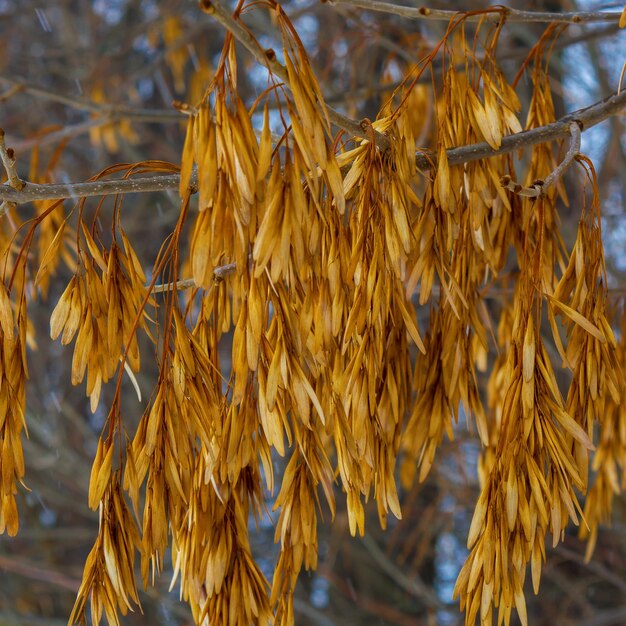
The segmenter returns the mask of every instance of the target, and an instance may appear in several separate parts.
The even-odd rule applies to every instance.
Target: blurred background
[[[175,0],[0,0],[0,124],[16,153],[19,175],[34,181],[75,182],[84,180],[113,163],[158,159],[179,163],[186,120],[172,105],[173,100],[196,103],[210,78],[222,48],[224,31],[191,1]],[[17,537],[0,536],[0,625],[65,625],[82,576],[83,563],[97,532],[97,514],[86,506],[91,463],[113,390],[105,387],[99,409],[92,415],[82,385],[74,389],[70,384],[71,350],[49,340],[49,314],[72,274],[61,267],[40,302],[31,308],[38,347],[29,354],[30,379],[27,390],[26,488],[20,491],[20,530]],[[453,626],[463,622],[451,592],[466,554],[465,542],[478,489],[476,474],[479,443],[460,421],[454,442],[445,442],[427,481],[401,493],[403,520],[390,519],[388,531],[380,531],[374,506],[369,506],[365,538],[351,538],[341,506],[334,524],[319,524],[319,570],[302,574],[296,594],[296,625],[351,626],[384,624]],[[281,3],[301,36],[328,102],[356,119],[375,116],[386,89],[437,43],[447,28],[445,22],[421,22],[317,0],[294,0]],[[592,562],[584,563],[584,547],[573,528],[558,549],[549,550],[538,598],[526,594],[531,625],[594,626],[626,624],[626,500],[616,500],[612,527],[603,529]],[[558,116],[596,101],[616,90],[626,51],[626,31],[619,32],[616,24],[570,25],[555,46],[550,72]],[[607,261],[614,299],[626,290],[626,136],[623,118],[614,118],[583,134],[582,150],[593,159],[600,182]],[[147,271],[177,218],[180,206],[176,192],[126,196],[122,208],[122,223]],[[155,587],[140,594],[143,611],[122,618],[124,624],[181,625],[190,623],[190,613],[170,585],[169,571],[165,571]],[[503,31],[499,52],[504,70],[512,77],[546,25],[510,23]],[[254,553],[269,579],[279,549],[274,543],[275,513],[251,529]],[[238,90],[249,105],[266,86],[266,72],[241,51]],[[603,9],[621,10],[622,5],[569,0],[518,2],[518,8],[552,11]],[[264,11],[248,13],[244,19],[264,47],[278,47],[275,29]],[[561,215],[563,237],[571,246],[579,213],[575,194]],[[144,409],[129,387],[123,410],[128,424],[137,423]],[[147,397],[156,377],[155,364],[146,358],[138,382]],[[469,10],[487,6],[475,0],[432,3],[430,7]],[[521,81],[520,98],[528,103],[530,86]],[[21,220],[34,215],[32,206],[19,207]],[[102,221],[111,215],[112,199],[103,205]],[[87,211],[95,209],[98,199],[87,201]],[[4,218],[0,228],[13,228]]]

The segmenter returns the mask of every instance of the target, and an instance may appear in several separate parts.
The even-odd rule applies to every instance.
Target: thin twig
[[[469,162],[516,151],[525,147],[556,140],[569,134],[569,127],[572,122],[577,122],[583,131],[594,126],[620,111],[626,107],[626,89],[619,94],[613,94],[585,108],[575,111],[552,123],[526,131],[503,137],[500,148],[494,149],[485,142],[458,147],[447,150],[448,164],[459,165]],[[34,184],[26,182],[20,191],[13,189],[7,185],[0,185],[0,201],[7,201],[19,204],[33,201],[108,195],[115,194],[177,190],[179,186],[179,174],[161,176],[62,184]],[[429,150],[420,150],[416,155],[416,166],[422,170],[429,170],[437,164],[436,154]],[[190,183],[195,186],[195,178]]]
[[[569,126],[570,138],[570,145],[564,158],[558,165],[544,180],[536,180],[531,187],[524,187],[515,181],[508,175],[503,176],[500,181],[502,186],[512,192],[525,197],[537,197],[544,196],[548,188],[554,184],[564,175],[565,171],[569,168],[580,151],[581,135],[581,129],[577,122],[570,122]]]
[[[177,123],[186,118],[178,111],[163,109],[142,109],[124,105],[119,105],[95,102],[91,100],[59,93],[21,79],[0,76],[0,81],[11,86],[10,95],[22,92],[40,98],[60,103],[72,108],[98,114],[102,114],[117,119],[129,119],[144,122]]]
[[[596,559],[586,563],[584,556],[575,551],[563,545],[559,545],[555,550],[556,553],[561,555],[569,560],[577,563],[600,577],[603,581],[608,583],[619,589],[622,593],[626,593],[626,581],[620,576],[616,574]]]
[[[360,539],[370,555],[378,564],[392,579],[400,587],[410,594],[423,602],[427,607],[435,609],[443,607],[443,604],[436,595],[421,579],[415,572],[410,577],[400,570],[384,553],[374,540],[368,534]]]
[[[493,13],[494,18],[499,18],[502,14],[507,22],[538,23],[575,23],[619,22],[621,12],[581,11],[560,13],[518,10],[507,7],[492,7],[486,10],[466,16],[466,21],[476,22],[484,19],[486,13]],[[328,4],[348,5],[356,8],[387,13],[407,18],[427,20],[448,21],[463,14],[459,11],[431,9],[426,7],[413,7],[375,0],[329,0]]]
[[[204,0],[203,9],[213,17],[225,28],[253,55],[260,64],[265,66],[290,88],[287,69],[273,57],[266,54],[257,41],[238,21],[232,18],[230,13],[221,0]],[[326,105],[328,116],[331,122],[353,136],[365,139],[370,137],[368,130],[363,128],[360,123],[342,114],[330,106]],[[375,131],[376,144],[383,152],[389,148],[389,138],[381,133]]]
[[[55,570],[44,567],[37,563],[33,563],[25,560],[22,556],[14,559],[4,555],[0,555],[0,566],[3,570],[24,576],[32,580],[37,580],[52,584],[64,589],[74,592],[80,587],[80,581],[64,575]]]
[[[68,126],[50,133],[15,142],[11,142],[16,153],[26,152],[36,147],[39,148],[69,139],[73,139],[95,128],[120,121],[125,118],[112,115],[92,118],[84,122]],[[272,145],[276,145],[282,138],[276,134],[271,133]],[[262,131],[261,129],[255,129],[255,134],[260,138]]]
[[[355,102],[383,93],[390,93],[400,85],[401,81],[394,81],[387,84],[369,85],[325,96],[325,101],[336,105]],[[562,50],[579,43],[605,39],[620,31],[616,22],[603,27],[599,27],[585,30],[576,35],[559,38],[552,46],[553,51]],[[423,72],[417,79],[417,84],[428,84],[432,82],[433,74],[437,78],[441,77],[443,70],[447,65],[440,59],[433,59],[431,63],[432,72]],[[524,60],[528,54],[528,50],[524,48],[507,50],[498,55],[498,62]],[[461,61],[455,65],[455,70],[461,72],[465,71],[465,62]],[[486,55],[476,52],[475,60],[482,61]],[[277,102],[273,101],[268,105],[271,110],[278,107]],[[377,37],[376,31],[372,31],[371,37]],[[359,28],[363,26],[359,21]],[[618,86],[618,93],[621,91]],[[620,77],[619,86],[622,79]]]
[[[97,127],[116,121],[115,119],[111,119],[104,117],[95,117],[83,122],[66,126],[58,130],[13,143],[14,148],[17,153],[21,153],[26,152],[36,147],[42,147],[73,138],[88,132]]]
[[[157,285],[152,289],[153,293],[162,293],[175,290],[180,291],[197,287],[197,285],[193,278],[182,279],[174,283],[161,284]],[[509,298],[514,294],[514,289],[507,289],[489,288],[489,290],[480,293],[480,297],[484,300],[497,300],[503,298]],[[223,266],[219,266],[214,269],[214,281],[219,282],[236,271],[236,264],[232,263]],[[626,287],[607,288],[608,295],[618,297],[626,294]],[[439,285],[434,285],[431,290],[431,294],[434,298],[438,298],[440,294],[440,290]]]
[[[543,186],[544,190],[558,181],[564,174],[571,165],[580,151],[581,139],[581,129],[577,122],[574,121],[569,124],[570,140],[570,145],[564,158],[554,171],[549,174],[545,179]]]
[[[574,624],[574,626],[619,626],[619,622],[623,624],[626,620],[626,607],[620,607],[597,611],[594,615],[581,619]]]

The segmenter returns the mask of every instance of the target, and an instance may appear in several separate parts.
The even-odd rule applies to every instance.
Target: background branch
[[[164,123],[171,123],[184,121],[186,117],[178,111],[165,109],[149,109],[135,108],[131,106],[102,103],[96,102],[76,96],[55,92],[21,79],[9,78],[5,76],[0,76],[0,81],[10,86],[8,93],[0,97],[0,101],[5,100],[19,93],[25,93],[43,99],[60,103],[72,108],[106,116],[108,123],[123,119],[145,122]]]

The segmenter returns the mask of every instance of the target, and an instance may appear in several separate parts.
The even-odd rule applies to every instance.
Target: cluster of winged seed
[[[48,245],[38,256],[40,286],[44,290],[61,257],[74,256],[74,273],[51,315],[51,336],[74,346],[72,384],[84,381],[94,411],[106,382],[117,379],[116,393],[96,451],[89,487],[89,505],[100,513],[100,525],[70,622],[84,621],[89,598],[94,625],[103,613],[111,624],[139,603],[133,567],[138,554],[144,586],[162,570],[170,549],[175,577],[198,625],[294,624],[294,591],[299,572],[317,568],[318,518],[326,507],[334,518],[338,497],[344,498],[351,535],[365,533],[365,504],[373,497],[382,528],[389,513],[401,518],[401,486],[427,479],[444,436],[453,440],[459,414],[464,414],[484,446],[479,465],[481,488],[467,539],[470,553],[455,586],[469,624],[491,625],[494,607],[506,625],[514,608],[527,624],[523,586],[529,563],[534,591],[538,591],[547,534],[558,544],[570,519],[595,543],[598,524],[606,520],[626,462],[626,424],[620,368],[626,366],[626,327],[618,344],[611,329],[595,173],[589,159],[578,157],[588,188],[574,248],[568,253],[558,231],[558,205],[567,198],[558,183],[536,198],[522,197],[499,181],[515,178],[512,159],[502,155],[463,164],[449,163],[447,149],[483,141],[498,150],[505,135],[521,131],[516,82],[509,83],[494,59],[499,27],[484,39],[482,60],[464,42],[463,20],[457,20],[438,48],[446,61],[440,89],[416,84],[423,67],[413,69],[385,101],[375,121],[361,121],[361,137],[333,137],[328,109],[301,42],[279,5],[272,5],[272,16],[283,37],[283,78],[270,73],[268,89],[249,110],[237,93],[236,45],[229,35],[215,74],[201,101],[190,112],[180,170],[181,211],[176,226],[159,253],[149,282],[115,211],[108,245],[96,218],[88,226],[82,205],[71,248],[66,244],[71,227],[53,205],[42,207],[21,252],[2,244],[11,288],[0,287],[0,532],[17,533],[16,484],[25,477],[20,438],[25,422],[27,253],[36,226]],[[133,380],[141,365],[139,337],[147,339],[158,365],[158,378],[137,429],[128,429],[120,411],[120,383],[125,372]],[[275,540],[281,546],[271,583],[251,554],[248,519],[265,514],[267,492],[274,492],[276,457],[285,457],[274,506],[278,511]],[[542,125],[555,120],[544,55],[549,36],[527,62],[534,90],[526,127]],[[544,178],[557,167],[554,145],[535,145],[527,172],[528,182]],[[567,393],[563,395],[544,339],[548,327],[562,366],[572,374]],[[588,489],[590,456],[596,422],[601,431],[593,467],[599,475],[582,511],[577,497]],[[431,171],[418,171],[414,151],[428,140],[434,145]],[[181,267],[190,273],[195,289],[184,297],[175,291]],[[500,308],[486,306],[484,295],[501,288],[507,300]],[[254,132],[255,109],[263,102],[262,130]],[[143,170],[168,171],[167,163],[141,163]],[[479,377],[490,369],[485,404]],[[152,294],[157,277],[172,287]],[[187,222],[192,230],[188,251],[182,243]],[[376,143],[381,134],[390,142],[384,150]],[[495,356],[491,328],[497,325]],[[274,96],[279,115],[270,112]]]

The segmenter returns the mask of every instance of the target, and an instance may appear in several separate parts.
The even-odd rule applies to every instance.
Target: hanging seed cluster
[[[592,553],[599,524],[609,521],[612,497],[624,487],[626,424],[622,368],[626,366],[626,326],[616,341],[609,322],[622,312],[608,306],[596,176],[588,158],[578,156],[577,173],[584,182],[583,208],[573,249],[568,250],[560,238],[558,210],[568,200],[560,182],[528,198],[500,182],[517,180],[511,156],[503,155],[459,165],[449,164],[446,149],[484,141],[497,150],[504,136],[522,131],[517,91],[497,66],[495,50],[503,22],[480,24],[467,41],[463,17],[456,18],[428,62],[440,57],[445,71],[437,88],[416,83],[429,64],[413,68],[382,106],[376,120],[361,121],[361,137],[333,136],[325,100],[300,40],[278,4],[270,12],[283,37],[282,51],[266,50],[268,60],[282,59],[286,82],[269,73],[268,88],[250,110],[238,96],[236,43],[229,34],[216,73],[201,101],[190,108],[180,170],[181,212],[152,269],[150,282],[121,224],[121,198],[116,201],[110,234],[101,233],[97,211],[90,222],[83,200],[75,228],[58,202],[39,202],[34,222],[15,240],[3,230],[1,244],[5,277],[0,296],[0,532],[17,533],[16,493],[25,473],[22,455],[28,325],[26,306],[34,283],[43,294],[63,259],[75,272],[51,314],[51,338],[73,345],[72,384],[83,383],[95,411],[105,382],[117,381],[114,400],[96,452],[89,487],[89,506],[100,511],[99,533],[87,560],[71,623],[85,621],[89,602],[94,625],[104,613],[110,625],[139,605],[134,566],[137,556],[144,586],[155,580],[171,550],[174,578],[198,625],[294,625],[294,589],[300,572],[317,568],[317,527],[324,510],[333,519],[338,503],[346,507],[351,535],[365,534],[365,504],[373,498],[383,529],[389,514],[402,518],[398,488],[428,477],[444,438],[452,439],[461,414],[483,444],[479,468],[481,489],[468,534],[469,555],[454,588],[468,623],[509,623],[513,608],[527,625],[524,583],[529,564],[534,592],[538,592],[547,536],[556,546],[570,521],[579,525]],[[139,336],[154,344],[159,376],[137,429],[128,430],[121,410],[121,379],[140,371]],[[546,53],[557,32],[550,28],[523,67],[534,85],[525,125],[528,129],[554,120]],[[267,491],[277,493],[275,541],[281,546],[271,582],[252,557],[247,520],[264,515]],[[556,168],[564,146],[541,144],[532,148],[524,185],[536,185]],[[119,165],[100,174],[173,171],[170,165],[152,160],[132,167]],[[432,168],[419,172],[415,159],[417,137],[432,139]],[[506,292],[496,320],[482,297],[494,283]],[[192,278],[192,294],[178,294],[175,281]],[[568,389],[557,383],[556,369],[570,372]],[[171,59],[177,82],[184,80],[179,57]],[[284,457],[284,474],[275,481],[275,458]],[[178,37],[177,22],[172,20],[165,37]],[[158,279],[170,286],[158,294],[153,292]],[[478,376],[490,369],[486,392]],[[423,125],[432,110],[434,133]],[[381,133],[389,142],[383,150],[376,143]],[[590,463],[597,477],[589,488]],[[578,499],[590,489],[582,509]]]

